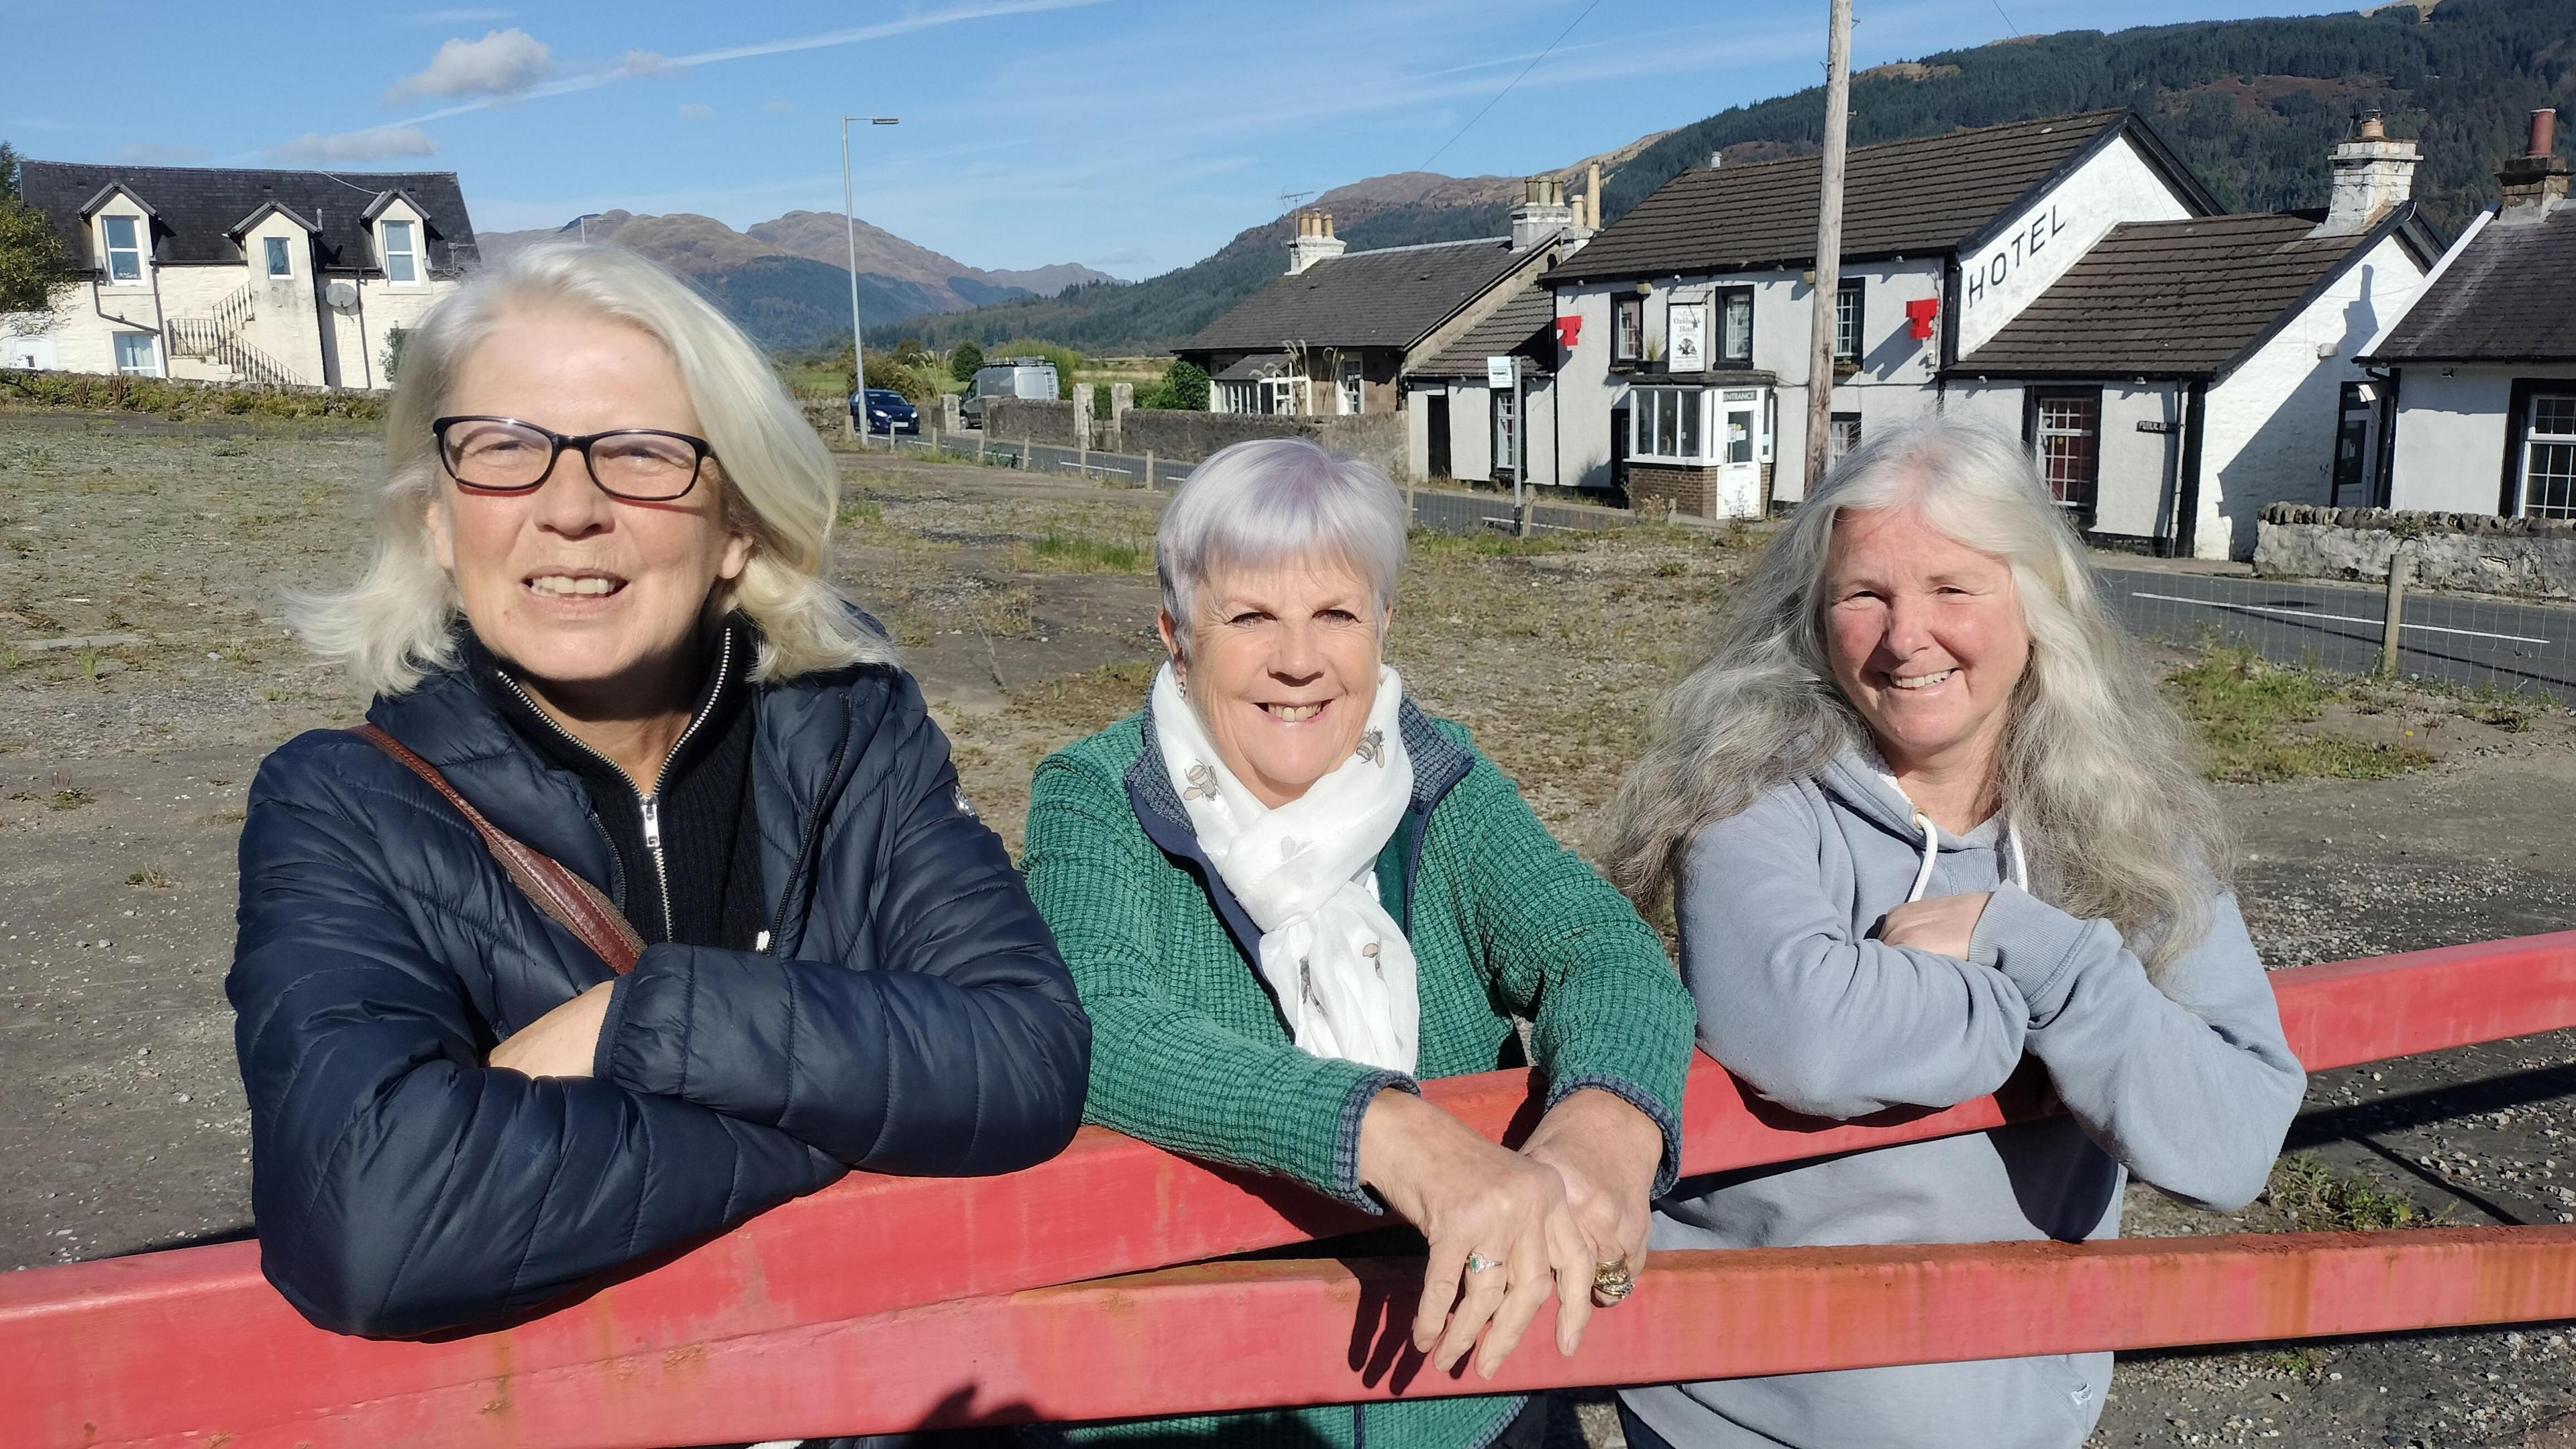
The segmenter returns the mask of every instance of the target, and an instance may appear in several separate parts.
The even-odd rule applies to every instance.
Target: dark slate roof
[[[2223,210],[2134,112],[2114,109],[1853,148],[1846,156],[1842,251],[1845,259],[1961,250],[2093,150],[2126,133],[2200,211]],[[1554,284],[1609,278],[1719,272],[1807,262],[1814,258],[1821,161],[1811,156],[1771,162],[1693,169],[1678,175],[1602,232],[1547,279]]]
[[[1538,371],[1552,371],[1556,353],[1552,332],[1555,308],[1553,291],[1533,284],[1525,286],[1424,364],[1407,371],[1422,376],[1483,378],[1488,357],[1515,354],[1536,361]]]
[[[2471,239],[2370,359],[2383,362],[2464,361],[2576,361],[2576,257],[2576,204],[2566,204],[2533,222],[2495,218]]]
[[[1516,267],[1547,256],[1545,248],[1514,254],[1505,238],[1350,252],[1272,281],[1176,348],[1177,352],[1274,351],[1288,344],[1321,347],[1410,347]]]
[[[385,191],[402,190],[424,211],[428,270],[449,275],[477,261],[475,236],[455,174],[298,171],[73,164],[29,160],[21,164],[21,197],[50,221],[78,266],[96,266],[82,223],[81,210],[110,186],[122,185],[153,212],[153,257],[158,265],[241,264],[245,258],[230,230],[267,202],[275,202],[319,228],[320,265],[327,271],[374,270],[374,251],[361,216]]]
[[[2310,239],[2316,216],[2256,214],[2119,225],[1982,347],[1954,364],[1954,374],[2087,374],[2212,375],[2228,370],[2360,254],[2414,217],[2409,206],[2365,233]]]

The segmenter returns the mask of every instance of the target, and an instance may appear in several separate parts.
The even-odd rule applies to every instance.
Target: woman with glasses
[[[1079,1123],[1090,1031],[1055,947],[1002,846],[964,799],[943,738],[884,636],[822,576],[838,497],[833,461],[746,338],[682,283],[624,250],[535,248],[471,280],[410,336],[393,405],[374,559],[354,588],[298,601],[302,638],[374,697],[368,721],[443,777],[454,798],[381,743],[344,730],[307,733],[269,757],[254,786],[242,838],[239,942],[228,985],[253,1121],[254,1202],[267,1277],[314,1323],[357,1335],[424,1335],[528,1309],[821,1187],[852,1167],[903,1174],[996,1174],[1053,1156]],[[461,805],[613,903],[642,947],[623,975],[505,870]]]

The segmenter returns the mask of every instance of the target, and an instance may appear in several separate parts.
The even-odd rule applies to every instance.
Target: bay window
[[[1657,387],[1633,389],[1630,398],[1631,434],[1629,456],[1636,460],[1697,464],[1717,461],[1707,448],[1710,390],[1699,388]]]

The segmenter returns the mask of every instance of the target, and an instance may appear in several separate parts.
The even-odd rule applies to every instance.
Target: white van
[[[983,401],[990,398],[1014,398],[1052,401],[1061,397],[1055,365],[1042,357],[994,359],[978,369],[961,407],[964,423],[971,428],[983,427]]]

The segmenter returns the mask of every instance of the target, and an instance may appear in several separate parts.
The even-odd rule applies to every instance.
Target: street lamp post
[[[859,117],[842,115],[841,120],[841,143],[844,177],[845,223],[848,251],[853,344],[854,392],[859,402],[851,411],[851,428],[863,448],[867,437],[863,416],[867,405],[855,245],[855,230],[849,132],[852,122],[864,119],[871,125],[888,126],[899,124],[899,117]],[[893,447],[893,433],[889,426],[889,449]]]

